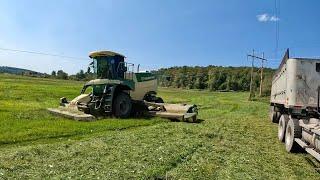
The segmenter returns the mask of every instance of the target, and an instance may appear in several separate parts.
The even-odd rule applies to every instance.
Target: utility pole
[[[247,58],[250,57],[252,58],[251,77],[250,86],[250,91],[249,100],[252,100],[253,92],[253,76],[254,64],[254,60],[257,59],[261,60],[260,79],[260,91],[259,95],[260,97],[262,96],[263,82],[263,70],[264,66],[263,65],[264,61],[266,61],[268,60],[264,58],[264,54],[263,52],[262,57],[256,56],[255,53],[254,49],[252,55],[250,54],[247,55]]]
[[[252,98],[253,83],[253,76],[254,62],[254,49],[251,58],[252,56],[252,62],[251,73],[250,88],[249,100],[253,99]],[[250,55],[246,56],[249,57],[249,56]]]
[[[261,58],[261,63],[260,78],[260,87],[259,96],[262,97],[263,83],[263,69],[264,67],[263,66],[264,60],[263,61]],[[264,59],[264,53],[263,52],[262,57]]]

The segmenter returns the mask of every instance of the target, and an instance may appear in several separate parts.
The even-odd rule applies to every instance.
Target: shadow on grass
[[[193,124],[198,124],[204,122],[202,121],[206,121],[202,119],[197,119],[197,120],[190,122],[192,121],[182,121],[175,119],[170,119],[171,122],[181,122]]]
[[[131,117],[131,119],[144,120],[150,120],[156,117],[157,117],[159,116],[153,116],[151,115],[147,112],[141,112],[143,113],[139,112],[141,113],[135,114]],[[196,120],[191,122],[189,121],[182,121],[175,119],[166,118],[162,118],[160,117],[162,119],[168,121],[175,122],[179,122],[194,123],[200,123],[204,121],[206,120],[200,119],[196,119]]]
[[[269,98],[271,97],[267,96],[269,97],[255,97],[251,99],[251,101],[264,103],[269,104],[270,103],[270,99]]]
[[[309,164],[313,167],[314,167],[315,171],[319,174],[320,174],[320,164],[315,162],[313,156],[311,160],[311,158],[306,156],[305,159],[308,163]]]

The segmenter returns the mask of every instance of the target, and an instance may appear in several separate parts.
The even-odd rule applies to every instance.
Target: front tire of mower
[[[290,120],[288,122],[285,135],[285,142],[286,150],[289,152],[297,152],[301,151],[301,147],[299,145],[294,139],[297,138],[301,138],[302,130],[302,129],[299,125],[299,121],[298,119],[290,118]]]
[[[128,118],[130,116],[132,108],[132,104],[131,99],[129,95],[123,92],[120,92],[115,98],[114,100],[113,107],[115,117],[120,118]]]

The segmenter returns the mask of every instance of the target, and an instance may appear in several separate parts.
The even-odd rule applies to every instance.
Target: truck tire
[[[290,118],[290,120],[288,122],[285,135],[285,142],[286,150],[289,152],[298,152],[302,149],[301,148],[298,143],[293,139],[297,138],[301,138],[302,130],[302,129],[299,125],[299,121],[298,119]]]
[[[280,113],[282,112],[277,111],[276,114],[276,120],[275,118],[274,123],[279,123],[279,120],[282,114]]]
[[[285,114],[281,115],[281,116],[279,120],[278,129],[278,138],[280,142],[284,142],[285,141],[285,137],[286,127],[288,123],[289,119],[289,116]]]
[[[275,111],[273,106],[270,107],[270,113],[269,111],[270,118],[272,123],[278,123],[279,121],[279,117],[280,119],[281,113],[276,111]]]
[[[155,103],[164,103],[163,99],[161,97],[157,97],[155,101]]]
[[[131,99],[129,95],[123,92],[119,92],[121,93],[118,93],[114,100],[113,105],[114,115],[118,118],[128,118],[130,116],[132,108],[132,104]]]

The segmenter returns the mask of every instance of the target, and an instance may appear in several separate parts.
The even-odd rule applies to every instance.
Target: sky
[[[88,56],[89,52],[99,50],[111,50],[126,55],[127,61],[136,64],[141,64],[142,69],[148,70],[174,66],[205,66],[210,65],[233,66],[250,66],[251,62],[246,59],[246,55],[254,49],[257,55],[265,54],[268,67],[277,67],[286,48],[290,48],[291,55],[302,57],[320,57],[320,28],[318,7],[320,7],[320,1],[277,0],[141,0],[79,0],[75,1],[67,0],[0,0],[0,66],[10,66],[30,69],[36,71],[49,73],[53,70],[61,69],[72,75],[82,69],[86,70],[90,60]],[[2,49],[10,49],[32,51],[57,55],[75,57],[68,58],[13,52]],[[279,28],[278,52],[276,50],[276,26],[278,22]],[[275,1],[278,3],[278,13],[275,13]],[[256,61],[255,66],[261,65]]]

